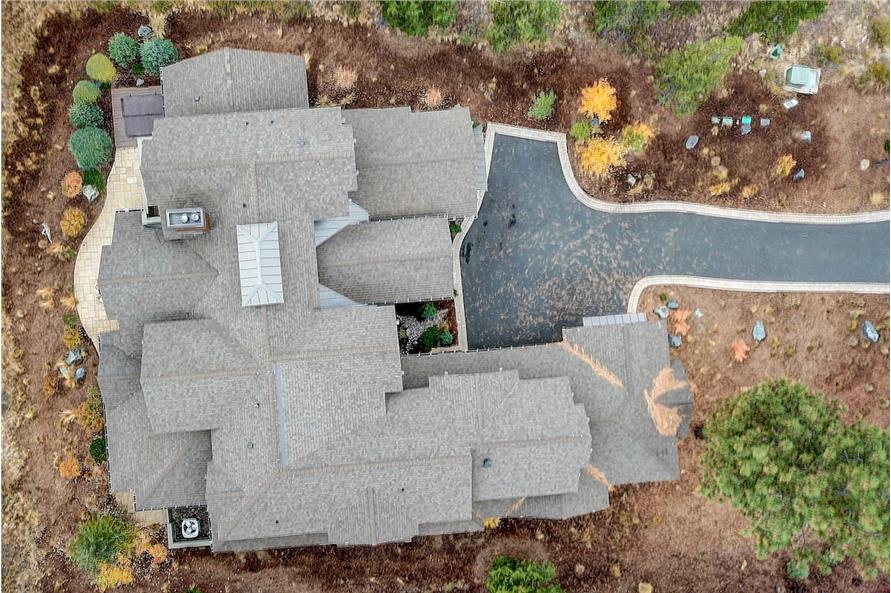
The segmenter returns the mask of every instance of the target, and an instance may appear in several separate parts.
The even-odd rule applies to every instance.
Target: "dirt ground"
[[[85,387],[95,380],[97,356],[88,348],[86,385],[47,397],[40,386],[62,354],[63,310],[58,298],[71,288],[74,262],[51,257],[40,243],[40,222],[48,221],[56,236],[62,210],[71,204],[59,192],[59,180],[75,163],[65,148],[70,92],[91,52],[103,50],[108,38],[118,30],[134,32],[146,19],[119,9],[103,15],[88,11],[77,21],[64,14],[49,19],[36,40],[35,53],[22,58],[16,117],[17,141],[4,137],[3,220],[4,435],[4,583],[29,591],[90,591],[93,586],[67,560],[65,550],[82,515],[110,504],[104,468],[89,465],[80,479],[65,483],[56,470],[63,453],[74,452],[84,460],[91,436],[74,424],[62,424],[63,414],[81,404]],[[756,562],[748,543],[737,533],[743,524],[730,509],[695,496],[700,446],[692,436],[681,444],[682,481],[615,489],[610,510],[568,522],[506,521],[496,530],[369,549],[312,549],[212,557],[204,552],[176,553],[158,569],[139,564],[137,585],[123,590],[178,592],[194,582],[207,593],[248,590],[405,591],[480,590],[489,559],[507,551],[554,561],[566,591],[630,591],[641,581],[653,582],[657,591],[753,591],[784,587],[788,591],[889,591],[884,581],[861,584],[848,567],[803,586],[785,582],[781,557]],[[258,17],[223,18],[186,12],[171,19],[167,31],[184,56],[225,46],[304,53],[308,59],[312,101],[349,99],[350,107],[404,105],[421,108],[421,97],[433,87],[441,91],[445,105],[466,104],[477,120],[530,125],[525,116],[532,93],[552,87],[561,97],[553,120],[542,127],[566,130],[575,117],[577,89],[604,75],[617,82],[620,103],[615,125],[657,114],[661,137],[637,166],[657,172],[652,198],[669,188],[673,199],[708,201],[698,189],[712,162],[683,152],[679,143],[707,111],[682,122],[654,105],[648,68],[607,47],[580,45],[545,53],[496,57],[485,51],[451,44],[431,44],[357,25],[346,27],[317,20],[284,25]],[[718,323],[717,331],[694,325],[687,344],[678,351],[696,388],[696,422],[723,397],[764,377],[793,373],[813,387],[841,396],[855,413],[887,426],[888,387],[887,336],[880,347],[849,346],[848,311],[861,308],[887,332],[888,297],[802,295],[800,307],[786,307],[782,296],[728,295],[677,289],[682,304],[704,310],[703,323]],[[844,212],[885,207],[868,197],[877,191],[887,200],[887,168],[859,172],[860,151],[870,158],[888,123],[888,95],[878,93],[862,95],[841,85],[828,88],[787,115],[771,110],[772,132],[742,139],[719,134],[712,143],[732,176],[753,184],[792,141],[784,132],[806,126],[821,141],[796,153],[809,172],[804,183],[765,186],[746,204],[731,197],[722,204],[777,209],[783,192],[786,210]],[[731,364],[728,342],[749,332],[754,305],[774,308],[768,339],[741,365]],[[744,101],[715,98],[713,108],[755,109],[770,98],[754,74],[741,73],[729,85]],[[331,74],[339,64],[355,69],[359,76],[351,93],[337,93]],[[41,308],[37,290],[55,287],[55,308]],[[102,204],[77,201],[91,223]],[[671,158],[683,160],[684,172],[673,177]],[[595,194],[600,186],[582,178],[582,184]],[[604,198],[626,200],[623,195],[604,194]],[[775,334],[782,342],[774,349],[770,344]]]

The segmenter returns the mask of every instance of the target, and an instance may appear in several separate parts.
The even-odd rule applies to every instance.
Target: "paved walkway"
[[[768,291],[801,288],[884,291],[889,281],[889,227],[887,213],[829,217],[750,213],[678,203],[624,206],[601,202],[582,193],[569,169],[564,147],[552,136],[540,141],[489,131],[486,140],[490,158],[488,190],[477,219],[469,229],[461,248],[463,295],[469,348],[501,347],[559,340],[562,327],[580,325],[583,316],[622,313],[636,284],[648,277],[662,275],[745,281],[751,287],[766,281]]]
[[[109,331],[117,329],[117,322],[107,319],[106,312],[98,294],[97,283],[102,245],[111,244],[114,221],[114,212],[121,210],[141,209],[142,205],[142,182],[138,167],[138,148],[134,147],[119,148],[115,155],[115,161],[106,184],[106,194],[102,211],[82,242],[75,264],[74,277],[74,290],[78,303],[77,308],[81,323],[98,350],[98,336],[100,332]]]

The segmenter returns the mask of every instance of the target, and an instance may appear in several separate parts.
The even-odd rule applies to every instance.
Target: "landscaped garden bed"
[[[448,348],[458,346],[458,337],[456,315],[453,299],[423,303],[400,304],[396,306],[400,349],[403,354],[426,353],[438,348]]]

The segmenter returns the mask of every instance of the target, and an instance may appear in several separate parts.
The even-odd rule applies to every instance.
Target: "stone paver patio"
[[[111,244],[115,211],[142,209],[142,181],[139,169],[139,158],[137,146],[117,149],[114,163],[106,184],[106,195],[102,211],[82,242],[75,264],[74,277],[74,290],[78,303],[77,308],[81,323],[98,350],[98,333],[117,329],[117,322],[108,319],[103,305],[99,297],[97,283],[102,246]]]

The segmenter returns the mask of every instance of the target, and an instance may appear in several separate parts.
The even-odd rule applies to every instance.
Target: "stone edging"
[[[576,198],[583,204],[592,209],[609,213],[677,212],[743,220],[778,223],[819,224],[840,224],[882,222],[891,219],[887,210],[848,214],[825,215],[798,213],[781,213],[720,207],[688,202],[674,202],[660,201],[623,204],[614,203],[595,198],[587,194],[578,183],[570,164],[565,134],[497,123],[488,123],[485,132],[485,149],[487,174],[489,172],[495,135],[499,134],[538,141],[552,142],[557,145],[562,170],[566,183]]]
[[[731,280],[679,275],[656,275],[640,279],[633,287],[629,297],[627,312],[632,313],[637,312],[640,298],[644,290],[652,286],[665,285],[680,285],[705,289],[750,292],[764,292],[768,293],[783,292],[837,292],[875,294],[887,294],[891,289],[890,285],[859,283],[780,282],[774,281],[753,281]]]

